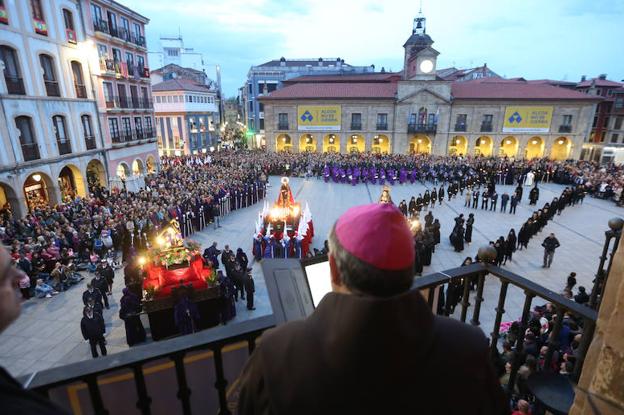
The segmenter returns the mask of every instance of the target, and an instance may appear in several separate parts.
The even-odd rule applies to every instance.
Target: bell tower
[[[408,39],[403,46],[405,50],[403,79],[426,80],[436,80],[436,60],[439,52],[430,46],[434,43],[426,31],[426,19],[423,14],[421,8],[416,18],[414,17],[412,34]]]

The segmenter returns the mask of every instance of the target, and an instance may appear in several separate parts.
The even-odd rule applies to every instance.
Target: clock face
[[[432,60],[428,59],[423,59],[425,60],[421,61],[419,68],[424,73],[429,73],[433,70],[434,66]]]

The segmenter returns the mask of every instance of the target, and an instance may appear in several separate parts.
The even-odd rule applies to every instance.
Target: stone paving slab
[[[556,292],[561,292],[569,272],[576,271],[578,284],[589,288],[598,264],[608,220],[615,216],[624,216],[624,209],[616,207],[613,203],[587,197],[583,205],[566,208],[561,216],[557,216],[530,242],[528,250],[514,253],[513,261],[505,267]],[[32,299],[23,303],[22,313],[18,320],[0,336],[0,365],[16,376],[78,361],[91,359],[89,345],[82,341],[79,324],[82,313],[82,295],[90,276],[68,291],[49,299]],[[423,275],[459,266],[466,256],[474,256],[480,246],[507,234],[512,227],[519,231],[520,226],[535,209],[528,205],[528,188],[525,188],[525,196],[515,215],[463,208],[464,198],[460,196],[450,202],[445,201],[433,209],[433,215],[441,221],[441,242],[432,258],[432,265],[424,269]],[[377,201],[382,189],[380,185],[351,185],[328,183],[315,179],[291,178],[291,187],[297,201],[308,202],[313,216],[315,231],[314,247],[321,248],[330,228],[338,217],[351,206]],[[233,250],[242,247],[251,259],[251,249],[255,223],[262,203],[248,208],[233,212],[221,220],[222,227],[215,230],[211,227],[190,237],[206,247],[216,240],[220,250],[227,242]],[[127,350],[124,326],[118,315],[123,279],[122,272],[117,270],[110,310],[104,310],[109,354]],[[241,300],[237,304],[237,317],[229,324],[272,313],[260,264],[252,263],[256,286],[255,311],[249,311]],[[462,253],[455,253],[447,238],[453,227],[453,218],[462,212],[466,218],[470,212],[475,214],[473,241]],[[487,276],[481,314],[481,326],[488,335],[492,328],[500,286],[496,278]],[[554,232],[561,243],[550,269],[541,268],[542,253],[541,242],[550,232]],[[503,321],[513,320],[520,316],[524,300],[522,291],[510,286]],[[419,183],[393,186],[390,193],[396,204],[424,192],[427,188]],[[555,184],[540,185],[541,195],[538,207],[561,193],[563,187]],[[280,177],[271,177],[268,199],[271,203],[277,198]],[[513,192],[513,186],[497,186],[497,193]],[[533,304],[542,304],[541,300],[535,299]],[[470,308],[467,320],[473,316]],[[455,310],[458,317],[461,306]],[[474,305],[474,292],[470,300]],[[146,317],[143,324],[148,327]]]

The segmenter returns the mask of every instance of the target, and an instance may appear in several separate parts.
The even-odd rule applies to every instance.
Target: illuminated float
[[[280,189],[276,202],[271,207],[266,200],[257,222],[255,231],[253,251],[256,258],[302,258],[307,256],[314,232],[312,217],[309,207],[306,203],[304,208],[294,200],[288,178],[282,177]]]

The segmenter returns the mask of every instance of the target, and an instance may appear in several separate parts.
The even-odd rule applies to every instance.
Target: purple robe
[[[400,184],[404,184],[406,181],[407,177],[407,173],[404,167],[403,166],[400,170],[399,176],[399,180]]]

